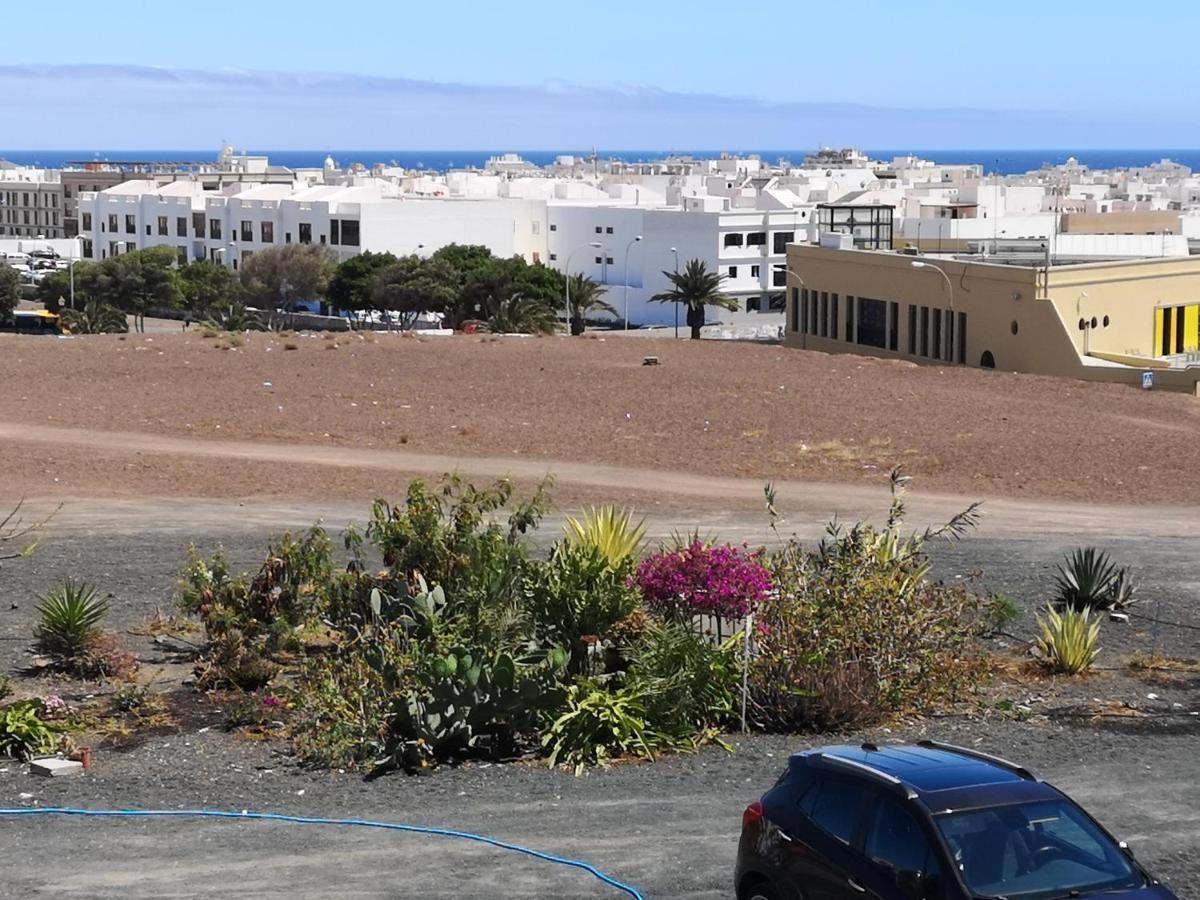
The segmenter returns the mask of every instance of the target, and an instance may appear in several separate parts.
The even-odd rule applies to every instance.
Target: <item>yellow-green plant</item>
[[[1038,618],[1041,634],[1038,645],[1047,666],[1054,671],[1070,675],[1080,674],[1090,669],[1098,653],[1098,643],[1100,624],[1098,620],[1093,621],[1089,610],[1067,610],[1059,614],[1052,606],[1047,608],[1047,619]]]
[[[639,554],[644,543],[645,529],[644,519],[634,523],[632,511],[610,505],[586,508],[580,518],[567,517],[563,527],[568,542],[576,545],[595,547],[613,568]]]

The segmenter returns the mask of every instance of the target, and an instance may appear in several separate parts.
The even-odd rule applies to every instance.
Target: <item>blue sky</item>
[[[702,0],[614,0],[593,4],[532,0],[444,5],[364,0],[349,4],[264,0],[224,7],[169,0],[123,0],[119,14],[98,13],[92,2],[57,0],[50,31],[45,7],[25,3],[5,11],[7,39],[0,62],[0,148],[202,148],[227,140],[256,148],[460,149],[541,148],[802,148],[820,144],[927,148],[1200,147],[1200,73],[1189,54],[1175,52],[1168,35],[1196,33],[1200,6],[1175,0],[1155,3],[1151,22],[1141,19],[1135,6],[1100,0],[1013,0],[997,5],[931,0],[748,4]]]

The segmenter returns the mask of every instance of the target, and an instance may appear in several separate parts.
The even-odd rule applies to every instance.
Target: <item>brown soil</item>
[[[487,458],[498,464],[601,464],[713,477],[878,484],[893,465],[903,465],[924,489],[984,497],[1043,497],[1117,503],[1198,503],[1200,494],[1200,403],[1186,396],[1031,376],[937,367],[737,343],[587,338],[512,339],[246,335],[239,347],[193,333],[49,340],[0,335],[0,409],[7,482],[32,495],[126,491],[224,497],[239,493],[356,496],[379,492],[381,473],[327,465],[329,450]],[[87,449],[92,432],[262,445],[299,445],[323,449],[326,461],[302,454],[294,464],[190,452],[183,442],[168,443],[160,454],[110,440]],[[76,430],[70,441],[59,441],[57,428]],[[661,359],[658,367],[641,365],[647,353]],[[403,479],[393,472],[383,487],[401,486]]]

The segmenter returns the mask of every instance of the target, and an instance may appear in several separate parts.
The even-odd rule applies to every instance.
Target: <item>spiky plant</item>
[[[1090,611],[1069,609],[1061,613],[1052,606],[1047,608],[1045,619],[1037,618],[1042,635],[1038,640],[1038,647],[1047,666],[1053,671],[1069,675],[1078,675],[1090,669],[1099,651],[1098,644],[1100,622],[1092,620]]]
[[[249,312],[245,306],[239,303],[232,303],[227,307],[214,311],[211,317],[205,321],[202,325],[216,330],[229,332],[258,331],[266,331],[266,326],[258,318]]]
[[[122,311],[93,299],[88,299],[80,309],[68,309],[63,312],[63,320],[71,334],[125,333],[129,331],[127,317]]]
[[[638,555],[644,543],[645,531],[644,519],[634,523],[632,510],[607,505],[585,509],[580,518],[567,517],[564,524],[564,530],[568,543],[595,547],[614,569],[630,558]]]
[[[516,293],[497,301],[490,297],[486,303],[486,322],[488,330],[493,333],[509,333],[544,334],[553,332],[556,327],[555,311],[540,299]]]
[[[1127,569],[1115,565],[1106,552],[1089,547],[1075,550],[1067,557],[1066,564],[1057,566],[1055,605],[1074,610],[1103,609],[1119,608],[1133,602],[1134,587]]]
[[[586,318],[597,312],[606,312],[616,316],[616,308],[603,299],[607,287],[580,273],[570,276],[570,319],[569,326],[571,334],[577,336],[584,333],[586,326]]]
[[[61,663],[65,663],[78,658],[87,650],[100,634],[99,625],[108,613],[108,602],[92,585],[67,578],[60,585],[43,595],[38,596],[37,609],[40,619],[35,629],[36,645],[39,652]]]

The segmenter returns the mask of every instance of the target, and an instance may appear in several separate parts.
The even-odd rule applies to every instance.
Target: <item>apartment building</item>
[[[65,237],[63,185],[58,170],[8,165],[0,167],[0,238],[31,238],[54,239]]]

